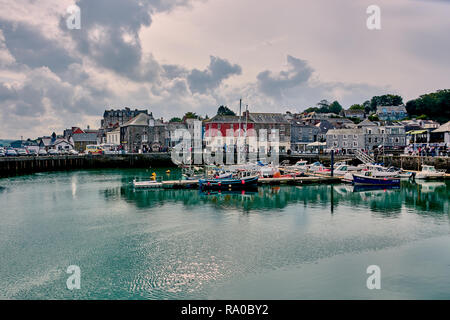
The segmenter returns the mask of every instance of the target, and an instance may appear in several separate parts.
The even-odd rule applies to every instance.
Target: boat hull
[[[202,190],[240,190],[253,189],[257,187],[258,181],[258,177],[245,177],[247,178],[235,179],[203,179],[199,180],[199,188]]]
[[[378,178],[363,176],[357,175],[353,175],[353,184],[355,185],[376,186],[399,186],[400,184],[400,179],[396,178]]]

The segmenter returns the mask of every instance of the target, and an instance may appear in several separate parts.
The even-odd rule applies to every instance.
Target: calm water
[[[37,299],[255,299],[263,298],[274,299],[380,299],[416,298],[435,299],[450,299],[450,183],[437,182],[418,184],[404,183],[400,190],[354,192],[348,185],[261,187],[257,193],[204,195],[195,190],[165,190],[133,191],[129,184],[135,176],[148,177],[152,171],[140,170],[104,170],[34,174],[30,176],[0,179],[0,298]],[[81,290],[69,291],[66,286],[68,265],[78,265],[81,269]],[[381,267],[381,290],[368,290],[366,269],[370,264]],[[178,177],[176,172],[170,178]]]

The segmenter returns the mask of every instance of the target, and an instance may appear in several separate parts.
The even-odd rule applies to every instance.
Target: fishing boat
[[[416,174],[415,178],[418,179],[440,179],[444,178],[446,174],[445,171],[441,170],[436,170],[434,166],[428,165],[422,165],[422,170]]]
[[[400,184],[400,179],[398,178],[392,178],[386,177],[380,178],[372,176],[372,172],[368,171],[361,174],[353,174],[353,184],[356,185],[377,186],[399,186]]]
[[[251,176],[247,177],[226,179],[199,179],[199,188],[202,190],[242,190],[256,188],[258,183],[258,176]]]

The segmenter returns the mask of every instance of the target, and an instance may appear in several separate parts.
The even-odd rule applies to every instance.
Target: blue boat
[[[370,172],[366,172],[366,174],[365,175],[353,174],[353,184],[356,185],[377,186],[400,186],[400,179],[398,178],[390,178],[386,177],[382,178],[378,178],[370,176]]]
[[[199,188],[202,190],[242,190],[253,189],[257,187],[258,181],[258,176],[251,176],[249,177],[238,178],[224,179],[199,179]]]

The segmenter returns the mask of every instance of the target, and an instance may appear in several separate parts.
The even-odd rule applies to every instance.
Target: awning
[[[412,130],[405,133],[408,134],[415,135],[419,134],[423,134],[429,132],[426,130]]]
[[[308,147],[313,147],[326,146],[326,142],[321,142],[317,141],[312,143],[307,144]]]

